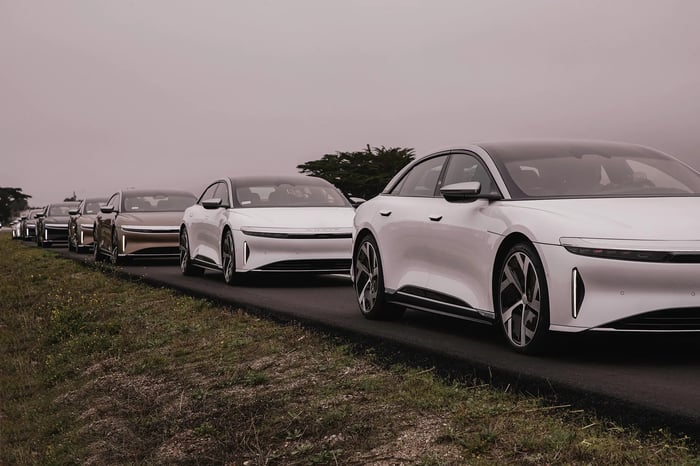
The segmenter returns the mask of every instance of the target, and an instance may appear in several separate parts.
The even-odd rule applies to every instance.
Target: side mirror
[[[202,201],[201,204],[205,209],[217,209],[222,206],[222,200],[219,198],[213,198]]]
[[[358,208],[357,207],[367,201],[366,200],[366,199],[358,197],[350,196],[348,198],[351,204],[354,208]]]
[[[35,215],[35,218],[44,218],[45,216],[45,214],[43,213],[39,213]]]
[[[69,215],[78,215],[79,211],[76,209],[72,209],[68,211]]]
[[[477,199],[499,200],[503,197],[497,193],[481,193],[481,182],[476,181],[451,184],[440,188],[441,195],[449,202],[453,202],[457,203],[462,202],[471,202]]]
[[[113,213],[115,211],[114,206],[108,205],[106,206],[101,206],[100,209],[101,212],[107,214]]]

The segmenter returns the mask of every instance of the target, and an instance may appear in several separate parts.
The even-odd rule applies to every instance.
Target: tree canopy
[[[28,200],[32,196],[22,193],[22,188],[0,187],[0,222],[4,223],[8,223],[12,218],[17,217],[20,212],[28,208]]]
[[[311,161],[298,165],[297,169],[304,174],[315,176],[325,179],[333,184],[347,195],[369,199],[379,194],[392,177],[403,167],[414,159],[414,150],[410,148],[390,148],[380,147],[371,148],[368,144],[366,150],[354,152],[337,152],[333,154],[326,154],[320,159]]]

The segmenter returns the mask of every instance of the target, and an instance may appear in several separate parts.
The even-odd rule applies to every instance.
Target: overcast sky
[[[628,141],[658,147],[700,168],[700,26],[700,2],[659,0],[343,0],[220,0],[0,0],[0,186],[20,187],[33,197],[32,206],[61,200],[75,191],[79,197],[108,195],[122,187],[178,187],[200,193],[205,184],[219,177],[241,174],[296,173],[296,165],[338,151],[362,150],[366,145],[412,147],[420,155],[448,147],[486,140],[550,137],[570,137]]]

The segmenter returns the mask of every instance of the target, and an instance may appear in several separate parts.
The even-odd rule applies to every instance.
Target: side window
[[[445,186],[457,183],[477,181],[481,183],[481,193],[490,193],[497,190],[487,170],[478,158],[474,156],[466,154],[453,154],[450,159],[442,185]]]
[[[440,175],[443,167],[447,159],[447,156],[439,156],[427,160],[413,167],[410,172],[406,174],[401,182],[397,193],[399,196],[418,197],[434,197]]]
[[[221,182],[217,184],[217,187],[213,197],[221,199],[223,205],[227,206],[230,204],[228,190],[227,186],[225,182]]]
[[[204,191],[199,200],[198,203],[200,203],[205,200],[211,199],[217,197],[214,195],[218,184],[219,183],[216,183],[211,185]]]

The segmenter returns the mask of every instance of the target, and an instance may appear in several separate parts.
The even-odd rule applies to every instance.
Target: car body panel
[[[700,197],[696,193],[582,196],[576,195],[551,198],[511,199],[510,188],[487,150],[479,145],[435,153],[413,162],[395,176],[381,195],[357,207],[353,236],[354,248],[363,235],[370,234],[376,239],[383,266],[385,290],[391,300],[404,303],[399,295],[405,290],[422,289],[421,296],[437,296],[441,303],[456,303],[488,321],[495,322],[494,284],[500,258],[515,242],[526,242],[534,247],[544,268],[548,289],[551,330],[569,332],[592,331],[700,331],[700,215]],[[451,203],[441,196],[411,197],[396,194],[404,179],[423,161],[441,154],[467,154],[477,156],[488,170],[501,195],[499,200],[479,199]],[[678,161],[677,165],[694,180],[698,173]],[[592,147],[614,150],[618,145],[595,142]],[[548,147],[568,147],[566,141],[551,143]],[[574,304],[577,294],[583,298],[580,307]],[[522,145],[531,151],[535,143],[527,142]],[[585,142],[575,142],[575,148],[585,147]],[[579,289],[577,278],[586,286]],[[664,257],[655,263],[653,257]],[[658,152],[660,158],[670,157]]]
[[[176,197],[195,201],[194,195],[188,192],[179,190],[122,190],[112,195],[103,209],[114,209],[106,212],[101,210],[96,216],[95,223],[95,245],[103,254],[111,254],[113,247],[117,247],[118,257],[171,258],[178,257],[178,230],[184,208],[165,211],[139,210],[139,205],[129,205],[130,199],[147,198],[153,200],[153,208],[157,208],[155,199],[159,197]],[[117,243],[112,243],[115,235]]]
[[[288,185],[303,186],[307,183],[327,193],[336,193],[342,196],[330,183],[311,177],[298,175],[281,177],[250,177],[228,178],[215,181],[205,189],[197,204],[187,209],[183,216],[182,228],[187,231],[189,242],[189,254],[195,264],[202,267],[218,270],[223,268],[222,245],[225,230],[231,231],[234,243],[236,272],[298,272],[321,273],[348,273],[350,264],[352,224],[354,209],[347,200],[339,201],[339,206],[276,206],[275,202],[264,199],[249,200],[241,198],[237,191],[242,185],[256,189],[277,183],[277,186]],[[207,208],[202,204],[206,199],[220,199],[222,206],[217,208]],[[210,196],[226,191],[216,198]]]

